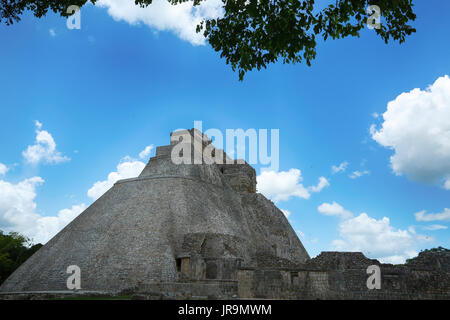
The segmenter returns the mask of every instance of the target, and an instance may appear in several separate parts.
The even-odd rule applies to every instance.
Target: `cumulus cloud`
[[[367,170],[361,171],[356,170],[358,171],[354,171],[348,176],[352,179],[356,179],[361,177],[365,175],[369,175],[370,173],[371,172]]]
[[[395,174],[400,175],[404,174],[411,179],[415,181],[430,183],[442,183],[443,187],[450,191],[450,78],[446,76],[439,78],[425,90],[417,89],[400,94],[396,99],[388,103],[386,111],[383,115],[383,122],[381,127],[378,131],[375,125],[371,126],[371,137],[382,146],[392,149],[394,153],[389,160]]]
[[[129,158],[130,157],[125,157],[117,166],[117,171],[114,171],[108,174],[107,180],[99,181],[95,182],[93,186],[88,190],[88,196],[94,200],[98,199],[101,196],[113,186],[118,180],[137,177],[141,173],[145,166],[143,162]]]
[[[291,169],[288,171],[283,171],[279,172],[273,171],[263,171],[257,178],[257,185],[258,191],[276,202],[289,200],[290,197],[297,197],[305,199],[310,199],[310,192],[300,183],[303,179],[301,175],[301,171],[298,169]]]
[[[448,208],[444,208],[444,211],[440,213],[431,213],[427,214],[425,210],[415,213],[415,217],[417,221],[429,222],[432,221],[450,221],[450,209]]]
[[[58,212],[57,216],[49,216],[41,217],[36,220],[35,227],[36,228],[34,237],[34,241],[44,243],[49,240],[59,232],[74,219],[86,209],[86,206],[83,202],[82,204],[74,205],[69,209],[63,209]]]
[[[344,209],[341,205],[334,201],[332,202],[334,203],[323,203],[319,206],[318,207],[318,212],[325,215],[330,216],[337,216],[344,219],[352,217],[354,215],[349,211]]]
[[[36,205],[33,200],[36,196],[36,188],[44,183],[44,180],[40,177],[36,176],[22,181],[16,184],[13,184],[3,180],[0,180],[0,226],[4,229],[9,229],[14,230],[17,226],[19,232],[27,232],[33,228],[32,221],[36,220],[39,216],[35,213]]]
[[[55,37],[56,35],[56,33],[54,29],[49,29],[49,33],[51,37]]]
[[[410,227],[406,230],[397,229],[390,224],[390,219],[386,217],[378,220],[371,217],[366,213],[355,216],[336,202],[330,203],[323,203],[318,208],[319,213],[330,216],[337,216],[341,218],[338,228],[340,238],[332,241],[331,246],[331,250],[343,251],[362,252],[367,256],[371,258],[375,258],[385,263],[393,263],[395,264],[404,263],[406,259],[413,257],[417,255],[417,248],[421,243],[435,241],[432,237],[416,233],[414,227]]]
[[[346,161],[343,162],[337,166],[335,165],[332,166],[332,173],[335,174],[340,172],[344,172],[346,170],[349,163]]]
[[[9,169],[5,164],[1,163],[0,164],[0,175],[5,175]]]
[[[36,194],[36,188],[45,182],[41,177],[33,177],[14,184],[6,181],[0,180],[0,229],[7,231],[16,231],[32,239],[34,243],[45,243],[70,222],[74,218],[86,208],[84,204],[74,206],[70,209],[63,209],[54,217],[43,216],[37,213],[35,200]]]
[[[333,241],[332,246],[334,250],[343,251],[358,251],[362,252],[369,257],[378,259],[384,263],[391,263],[395,264],[404,263],[406,259],[411,258],[417,255],[416,247],[419,242],[427,240],[426,238],[406,230],[397,229],[390,225],[390,218],[384,217],[379,220],[375,219],[362,212],[359,216],[343,221],[338,225],[339,234],[341,238]]]
[[[319,192],[325,187],[329,186],[329,182],[324,177],[320,177],[318,185],[307,188],[303,186],[301,172],[299,169],[291,169],[288,171],[283,171],[279,172],[271,170],[263,171],[261,173],[257,178],[257,185],[258,191],[275,202],[286,201],[292,197],[296,197],[305,199],[309,199],[312,192]]]
[[[148,145],[150,146],[146,146],[144,150],[139,153],[139,157],[140,159],[144,159],[144,158],[148,157],[148,156],[154,147],[154,145]]]
[[[35,121],[36,129],[36,144],[28,146],[26,150],[22,152],[23,156],[27,163],[36,164],[43,162],[49,164],[56,164],[71,160],[67,156],[63,156],[60,152],[56,150],[56,144],[52,136],[48,131],[42,130],[42,123]]]
[[[172,6],[167,0],[154,0],[152,4],[145,8],[135,5],[134,1],[112,0],[99,0],[96,5],[106,8],[109,15],[118,21],[124,21],[132,25],[144,24],[157,31],[171,31],[182,39],[188,41],[194,45],[202,45],[206,42],[202,33],[196,33],[196,27],[203,19],[220,17],[223,13],[222,8],[223,4],[221,0],[208,0],[204,1],[198,6],[194,7],[190,1]]]

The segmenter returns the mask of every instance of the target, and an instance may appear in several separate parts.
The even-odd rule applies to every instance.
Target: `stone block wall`
[[[436,254],[430,253],[425,253],[403,265],[380,264],[377,260],[367,259],[362,253],[326,252],[294,269],[239,269],[238,274],[238,293],[240,298],[295,299],[450,299],[450,274],[449,253]],[[371,265],[379,265],[381,272],[381,289],[368,289],[366,285],[369,275],[366,268]]]

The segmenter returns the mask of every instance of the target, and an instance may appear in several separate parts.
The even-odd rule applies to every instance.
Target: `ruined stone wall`
[[[450,272],[449,253],[434,253],[426,252],[402,265],[381,264],[376,260],[368,259],[361,253],[331,252],[325,252],[295,269],[242,269],[238,271],[238,292],[240,298],[298,299],[450,299]],[[366,283],[369,276],[366,272],[369,265],[379,265],[381,270],[381,289],[368,290]]]

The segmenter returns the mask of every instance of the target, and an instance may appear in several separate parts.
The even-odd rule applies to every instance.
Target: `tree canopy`
[[[359,36],[362,29],[366,27],[368,19],[372,19],[372,12],[366,10],[370,6],[379,6],[382,19],[381,26],[373,31],[386,42],[395,41],[404,42],[406,37],[416,31],[410,24],[416,17],[413,8],[412,0],[335,0],[321,8],[312,0],[223,0],[224,16],[202,21],[197,27],[197,32],[202,32],[210,44],[233,69],[238,71],[240,80],[242,80],[246,72],[255,69],[259,70],[279,60],[285,63],[293,63],[306,62],[309,66],[316,55],[316,46],[318,39],[338,39],[350,36]],[[56,1],[44,0],[0,0],[0,21],[9,24],[19,21],[24,11],[32,11],[36,17],[41,17],[51,10],[64,16],[68,15],[67,8],[72,5],[82,6],[88,2],[95,4],[97,0],[60,0]],[[166,0],[175,5],[189,1],[196,7],[202,0]],[[153,0],[135,0],[135,4],[145,7],[151,4]]]
[[[42,244],[31,245],[31,241],[27,238],[16,232],[11,232],[8,234],[4,234],[0,229],[0,285],[13,272],[24,262],[39,249],[42,247]]]

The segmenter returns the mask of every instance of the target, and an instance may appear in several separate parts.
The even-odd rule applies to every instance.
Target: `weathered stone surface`
[[[422,252],[417,258],[409,260],[406,264],[401,265],[383,264],[376,260],[366,258],[361,252],[322,252],[319,256],[293,268],[278,268],[242,269],[238,271],[238,291],[241,298],[312,299],[450,299],[450,251],[444,252]],[[366,284],[368,276],[366,268],[372,265],[379,265],[381,272],[381,290],[369,290]]]

